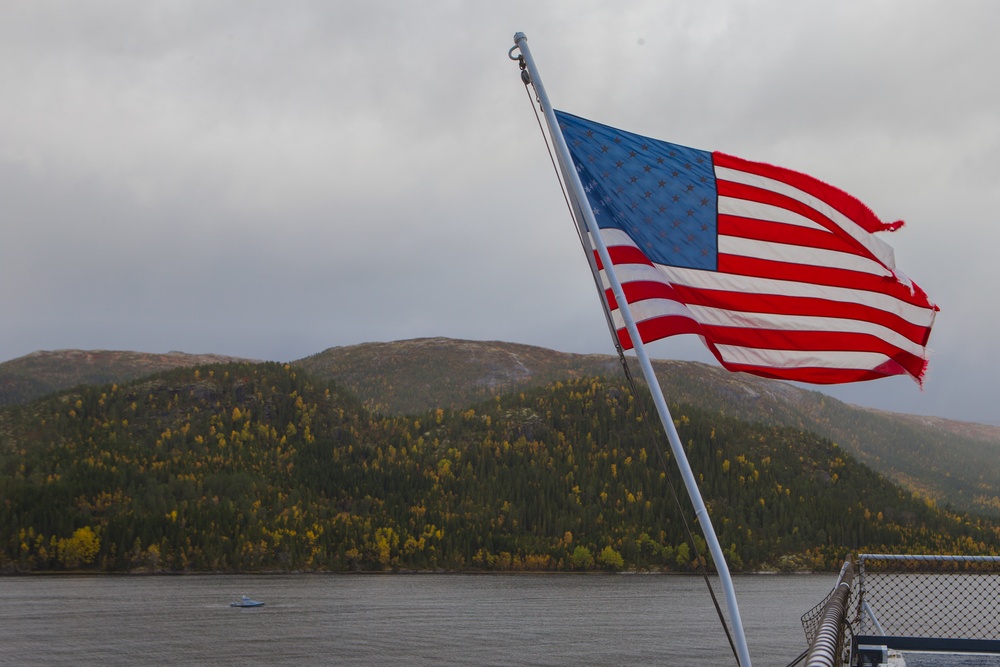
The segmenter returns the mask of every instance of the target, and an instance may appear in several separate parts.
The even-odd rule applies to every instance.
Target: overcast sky
[[[858,196],[885,220],[906,220],[905,228],[882,237],[896,248],[897,265],[942,307],[931,340],[931,361],[925,389],[902,377],[828,390],[843,401],[904,412],[1000,424],[998,366],[991,351],[1000,337],[998,229],[994,212],[1000,191],[999,3],[989,1],[727,2],[357,1],[49,1],[0,4],[0,362],[38,350],[71,348],[216,353],[286,362],[335,346],[430,336],[521,342],[569,352],[613,353],[597,297],[515,64],[506,57],[515,31],[524,31],[555,107],[648,136],[802,170]],[[652,356],[715,362],[692,336],[654,344]]]

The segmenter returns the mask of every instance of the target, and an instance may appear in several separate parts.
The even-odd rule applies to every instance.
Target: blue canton
[[[717,233],[717,191],[711,153],[648,138],[556,111],[557,118],[600,228],[618,228],[629,235],[649,259],[655,263],[692,269],[716,270],[718,250]]]

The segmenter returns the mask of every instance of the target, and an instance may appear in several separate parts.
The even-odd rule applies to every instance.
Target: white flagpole
[[[590,207],[577,171],[572,167],[573,162],[527,44],[526,35],[517,32],[514,37],[515,45],[524,58],[530,78],[543,109],[550,136],[555,144],[564,178],[583,215],[592,240],[599,254],[608,280],[624,320],[645,378],[650,390],[671,448],[718,572],[726,600],[738,656],[740,667],[751,667],[751,662],[732,580],[725,557],[686,455],[659,384],[631,313],[621,285],[615,273],[610,256]]]

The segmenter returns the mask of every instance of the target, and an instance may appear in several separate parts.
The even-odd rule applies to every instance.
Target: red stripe
[[[811,297],[803,297],[705,289],[670,283],[665,280],[661,282],[645,280],[624,283],[622,286],[629,304],[649,299],[665,299],[687,304],[737,311],[842,318],[871,322],[891,329],[920,345],[926,345],[930,332],[928,327],[914,324],[895,314],[864,304]],[[889,280],[869,277],[868,291],[886,292],[884,283]],[[919,299],[912,297],[904,288],[897,296],[920,307],[927,307]],[[618,306],[611,290],[607,288],[606,297],[611,308],[615,310]],[[641,253],[628,253],[629,247],[618,247],[624,254],[641,256]],[[769,277],[785,278],[784,272],[774,273]],[[865,289],[865,285],[856,285],[850,287]],[[855,276],[854,272],[837,271]]]
[[[648,343],[670,336],[686,333],[698,333],[714,344],[771,350],[863,352],[881,353],[892,359],[908,372],[917,377],[924,367],[926,361],[921,357],[899,348],[871,334],[849,332],[784,330],[719,326],[704,324],[687,317],[671,315],[647,319],[637,324],[642,341]],[[627,349],[632,346],[626,330],[624,336],[618,335]]]
[[[718,218],[718,231],[719,235],[808,247],[855,254],[854,247],[847,243],[840,237],[825,231],[765,220],[741,217],[732,215],[720,214]]]
[[[706,290],[677,285],[671,290],[672,298],[686,304],[744,312],[777,314],[799,316],[841,318],[873,323],[890,329],[919,345],[925,345],[929,334],[927,326],[916,325],[895,314],[870,306],[858,303],[837,301],[819,298],[764,294],[736,293],[718,290]],[[625,294],[630,304],[639,300],[626,287]],[[661,298],[657,295],[644,298]]]
[[[893,276],[880,276],[846,269],[791,263],[720,253],[718,257],[718,272],[742,276],[792,281],[827,286],[861,290],[888,295],[901,301],[923,308],[932,307],[923,291],[915,285],[912,295],[908,286],[901,284]],[[607,248],[614,265],[635,264],[653,266],[652,262],[636,246],[620,245]],[[595,250],[599,268],[603,267]]]
[[[799,264],[786,263],[726,254],[720,254],[718,260],[719,272],[744,276],[785,280],[827,286],[863,290],[887,295],[904,302],[921,307],[930,307],[920,289],[911,294],[907,286],[898,283],[894,277],[888,276],[884,277],[845,269]]]
[[[822,213],[800,201],[774,191],[760,188],[740,183],[721,181],[717,181],[719,196],[725,196],[772,205],[794,212],[819,224],[838,237],[850,247],[853,254],[869,258],[875,261],[881,262],[872,252],[844,230],[841,226]]]
[[[715,165],[762,176],[786,183],[812,195],[825,202],[856,223],[863,229],[869,232],[890,231],[902,226],[902,222],[884,223],[868,207],[855,197],[818,179],[792,170],[763,163],[755,162],[718,152],[713,152],[713,161]],[[729,182],[719,181],[719,185]]]
[[[637,264],[650,266],[654,266],[651,260],[640,250],[637,247],[629,245],[619,245],[617,246],[609,246],[607,249],[612,261],[615,266],[630,264]],[[599,270],[604,268],[599,255],[595,249],[594,254]]]
[[[627,283],[623,283],[622,286],[627,302],[633,304],[650,299],[665,299],[684,303],[675,287],[665,282],[647,281],[633,281]],[[607,287],[605,294],[609,307],[613,310],[618,308],[617,302],[611,289]]]
[[[900,284],[894,277],[884,276],[838,268],[799,264],[720,253],[718,257],[718,273],[750,277],[799,282],[825,286],[860,290],[883,294],[912,305],[923,308],[931,308],[925,295],[916,285],[912,294],[907,286]],[[630,264],[653,266],[652,262],[634,246],[615,246],[608,249],[615,266]]]
[[[874,380],[895,375],[900,375],[904,374],[902,369],[897,368],[893,370],[892,368],[869,370],[814,368],[810,367],[775,369],[768,367],[763,367],[728,363],[720,361],[721,365],[728,370],[735,372],[743,372],[767,378],[791,381],[805,382],[813,384],[834,384]]]
[[[703,325],[702,329],[714,344],[766,349],[823,352],[828,351],[881,353],[892,359],[908,372],[916,376],[922,371],[925,362],[923,358],[901,349],[873,335],[860,333],[816,331],[798,331],[728,327],[719,327]]]
[[[926,360],[894,347],[874,337],[861,334],[836,334],[820,332],[794,332],[807,335],[786,336],[789,332],[770,332],[777,336],[792,340],[786,340],[787,346],[763,345],[753,339],[768,331],[702,326],[688,318],[670,316],[647,320],[638,324],[640,335],[645,343],[680,334],[701,334],[713,354],[724,367],[766,377],[823,384],[865,380],[907,373],[919,379],[926,368]],[[814,367],[781,368],[732,363],[724,361],[716,345],[736,345],[769,349],[785,349],[808,350],[818,352],[839,351],[879,352],[891,358],[875,370]],[[624,349],[632,349],[631,339],[626,329],[622,327],[617,333]],[[824,338],[827,343],[838,343],[834,345],[824,345]]]
[[[642,341],[647,343],[671,336],[685,334],[702,334],[702,326],[690,318],[679,316],[663,316],[642,321],[636,324]],[[623,327],[617,331],[621,343],[624,349],[632,349],[633,345],[627,329]]]
[[[706,290],[651,281],[635,281],[622,285],[628,303],[633,304],[650,299],[664,299],[686,304],[740,312],[777,314],[781,315],[838,318],[867,322],[882,326],[898,333],[918,345],[926,345],[930,332],[929,327],[914,324],[895,314],[859,303],[835,301],[811,297],[796,297],[792,296],[730,292],[717,290]],[[606,297],[612,310],[618,309],[618,305],[611,290],[606,289]]]

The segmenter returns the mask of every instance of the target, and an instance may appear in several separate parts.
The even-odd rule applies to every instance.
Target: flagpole
[[[527,70],[541,105],[551,137],[555,145],[563,176],[578,210],[582,213],[587,228],[583,230],[585,239],[587,229],[600,257],[608,280],[632,341],[634,349],[651,393],[671,448],[718,572],[726,600],[740,667],[752,667],[730,571],[713,525],[659,384],[625,297],[621,284],[616,276],[610,256],[590,207],[577,171],[572,167],[573,161],[540,78],[524,34],[519,32],[514,35],[515,46],[524,58]]]

